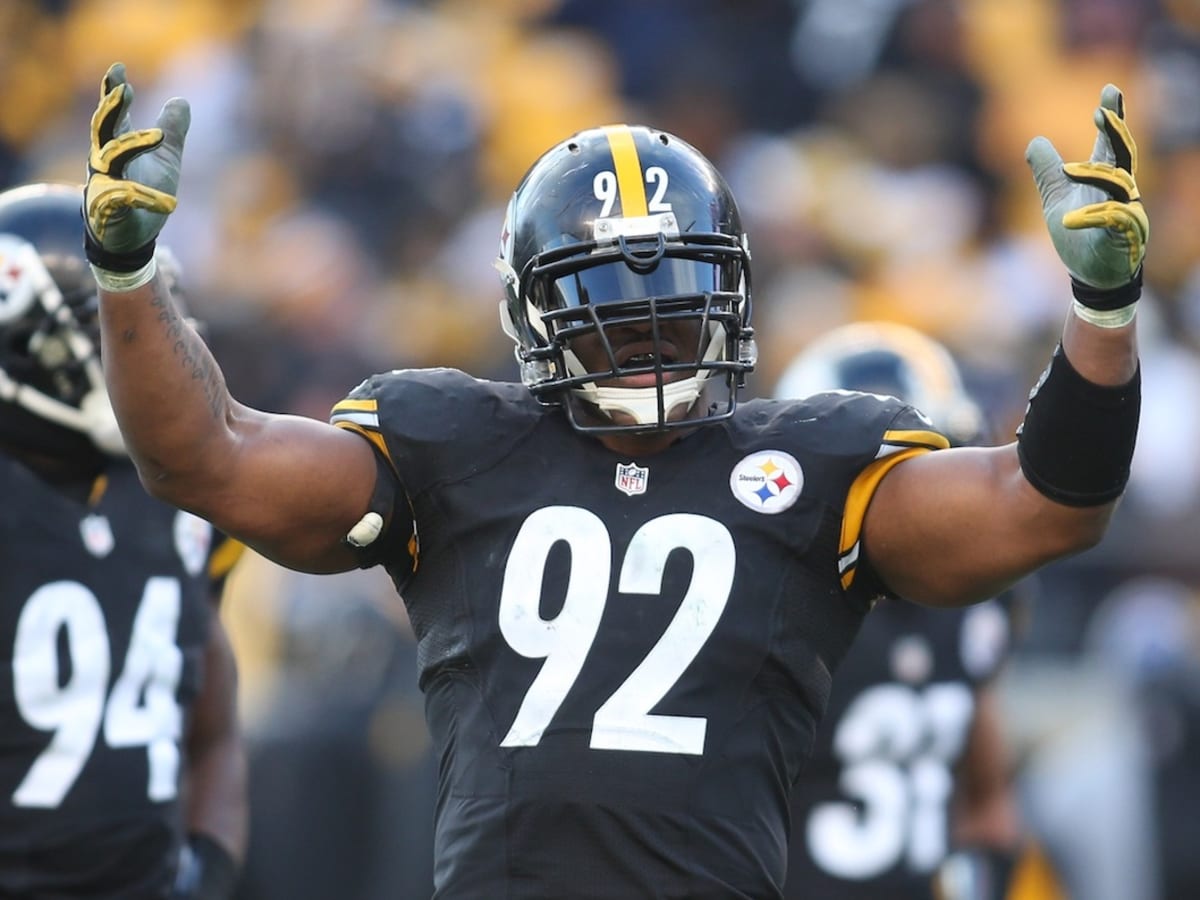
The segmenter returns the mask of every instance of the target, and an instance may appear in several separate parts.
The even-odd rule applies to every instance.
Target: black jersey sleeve
[[[395,370],[369,377],[333,407],[330,422],[364,436],[374,448],[381,465],[371,508],[383,519],[383,531],[379,539],[360,551],[360,565],[365,567],[382,561],[399,585],[419,567],[419,529],[413,499],[441,481],[490,465],[500,446],[508,443],[513,419],[527,419],[531,428],[540,411],[523,385],[485,381],[450,368]]]
[[[862,551],[862,529],[868,507],[881,481],[896,465],[915,456],[949,447],[950,443],[920,411],[896,398],[857,392],[834,391],[807,398],[804,408],[806,415],[817,417],[833,427],[822,429],[825,453],[842,458],[853,478],[845,489],[838,555],[839,576],[843,590],[869,601],[874,595],[891,593],[871,568]]]
[[[385,377],[376,375],[366,379],[333,407],[330,418],[332,424],[360,435],[368,441],[374,452],[376,464],[376,480],[367,511],[356,527],[366,526],[375,530],[368,540],[357,536],[351,531],[344,540],[354,553],[359,568],[369,568],[381,563],[385,564],[397,585],[402,585],[416,570],[418,564],[417,533],[408,495],[380,426],[378,391]],[[377,522],[371,523],[371,517],[377,517]]]

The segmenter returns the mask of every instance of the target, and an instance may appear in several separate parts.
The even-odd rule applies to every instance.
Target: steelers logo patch
[[[797,460],[789,454],[778,450],[764,450],[750,454],[734,466],[730,476],[730,488],[734,497],[747,507],[757,512],[767,514],[778,514],[792,506],[800,496],[803,480],[803,473]]]

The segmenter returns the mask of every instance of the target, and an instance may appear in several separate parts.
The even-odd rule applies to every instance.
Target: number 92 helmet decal
[[[508,205],[496,264],[506,289],[500,313],[505,332],[514,340],[523,382],[542,402],[563,404],[573,425],[582,432],[649,431],[727,419],[736,407],[737,393],[756,358],[751,319],[749,254],[736,203],[724,179],[701,153],[677,137],[645,127],[618,125],[582,131],[545,152],[524,176]],[[706,388],[723,383],[726,392],[702,407],[700,400]]]

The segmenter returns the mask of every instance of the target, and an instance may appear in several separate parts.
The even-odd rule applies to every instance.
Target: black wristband
[[[1038,491],[1058,503],[1081,507],[1107,504],[1121,495],[1128,481],[1140,414],[1141,366],[1126,385],[1101,386],[1084,379],[1069,363],[1060,345],[1031,395],[1024,420],[1017,432],[1019,461],[1025,477]]]
[[[130,253],[113,253],[104,249],[92,235],[89,229],[84,227],[84,252],[89,263],[103,270],[121,273],[135,272],[141,269],[154,257],[156,244],[154,240]]]
[[[238,867],[232,855],[217,841],[202,833],[194,832],[188,835],[187,845],[181,859],[180,870],[177,877],[173,896],[190,900],[230,900],[236,886]]]
[[[1140,264],[1129,283],[1116,288],[1110,289],[1100,289],[1087,284],[1071,276],[1071,286],[1074,297],[1083,305],[1092,309],[1103,311],[1110,311],[1130,305],[1140,299],[1143,283],[1143,268]]]

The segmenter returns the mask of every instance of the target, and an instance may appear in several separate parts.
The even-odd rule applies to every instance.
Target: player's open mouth
[[[656,360],[655,354],[647,352],[648,353],[637,353],[625,360],[624,366],[634,368],[653,366]]]
[[[657,384],[658,376],[654,369],[660,358],[664,366],[678,361],[678,355],[673,344],[662,342],[658,353],[642,344],[618,349],[615,355],[620,369],[639,369],[648,370],[635,374],[626,375],[603,382],[612,386],[629,387],[651,387]],[[674,382],[687,377],[691,373],[684,371],[668,371],[663,373],[664,382]]]

